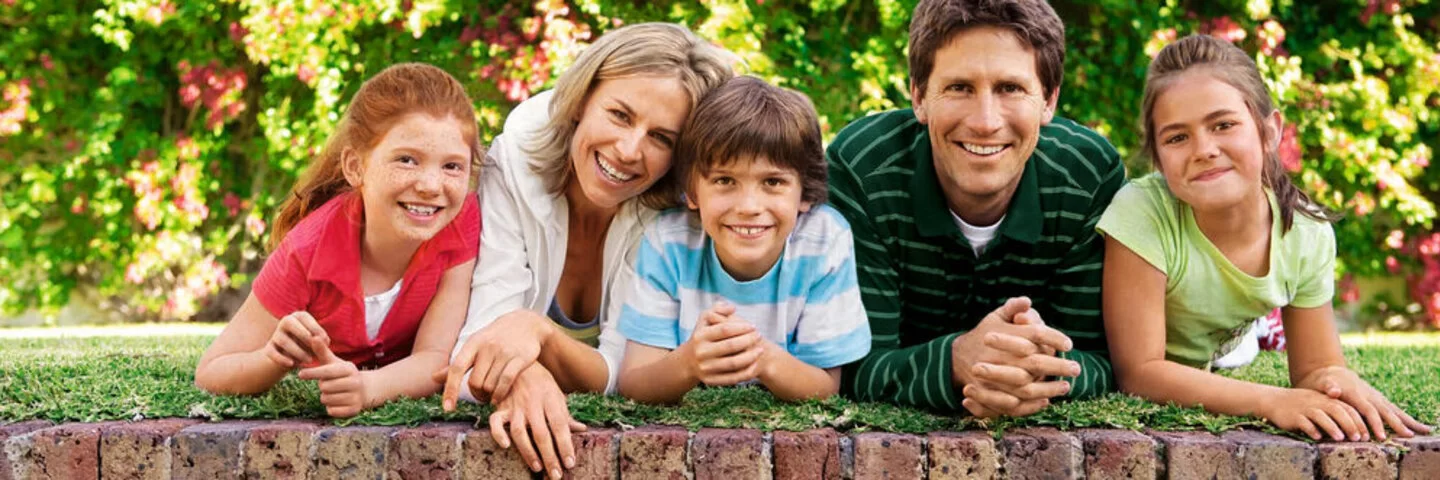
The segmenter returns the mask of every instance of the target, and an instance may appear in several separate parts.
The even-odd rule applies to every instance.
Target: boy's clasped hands
[[[327,414],[333,417],[352,417],[367,408],[375,406],[367,393],[365,375],[354,363],[338,358],[329,347],[330,339],[324,330],[310,314],[304,311],[297,311],[283,317],[263,350],[266,357],[277,365],[286,368],[299,368],[298,378],[317,381],[321,394],[320,400],[326,407]]]
[[[751,323],[737,316],[735,305],[722,301],[703,312],[690,339],[676,349],[681,352],[692,377],[709,386],[731,386],[758,379],[764,374],[763,363],[767,349],[779,346],[765,340]]]

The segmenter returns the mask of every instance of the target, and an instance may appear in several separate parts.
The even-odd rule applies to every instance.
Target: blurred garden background
[[[620,25],[655,20],[680,22],[742,57],[745,71],[812,96],[827,137],[862,114],[909,106],[905,55],[908,19],[916,0],[541,0],[537,1],[383,0],[338,1],[0,0],[0,233],[0,326],[65,323],[224,320],[237,307],[265,256],[263,245],[277,204],[323,142],[361,81],[391,63],[420,60],[443,67],[470,86],[484,138],[494,138],[511,106],[548,87],[592,39]],[[1125,156],[1133,157],[1139,142],[1135,118],[1146,64],[1165,43],[1195,32],[1221,36],[1254,54],[1288,121],[1281,149],[1286,167],[1306,192],[1345,216],[1336,226],[1339,243],[1336,304],[1353,329],[1418,330],[1440,327],[1440,235],[1435,220],[1440,191],[1440,167],[1431,168],[1440,139],[1440,0],[1194,0],[1190,1],[1072,0],[1052,2],[1067,24],[1068,49],[1060,112],[1107,135]],[[1130,160],[1131,176],[1149,171],[1149,165]]]

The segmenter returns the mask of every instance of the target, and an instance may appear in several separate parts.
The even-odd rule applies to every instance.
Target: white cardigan
[[[568,203],[564,196],[547,192],[541,178],[529,169],[529,157],[521,145],[540,140],[539,132],[549,118],[548,105],[553,92],[546,91],[520,104],[507,117],[502,132],[491,145],[482,166],[479,193],[482,215],[482,228],[478,261],[474,274],[467,318],[454,351],[457,355],[468,338],[500,316],[519,309],[528,309],[543,316],[554,299],[566,257],[568,225]],[[599,350],[607,365],[609,374],[605,393],[614,393],[626,341],[614,327],[623,301],[620,297],[632,278],[636,252],[645,226],[655,219],[658,212],[631,200],[623,204],[610,224],[603,252]],[[472,400],[467,388],[463,397]]]

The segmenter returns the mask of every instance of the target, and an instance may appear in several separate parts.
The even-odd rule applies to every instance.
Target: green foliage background
[[[725,0],[681,1],[541,0],[530,2],[436,0],[176,1],[168,0],[0,1],[0,186],[0,301],[7,311],[64,306],[75,294],[101,300],[129,319],[189,319],[215,292],[245,284],[261,264],[266,227],[279,201],[337,121],[346,101],[363,79],[394,62],[423,61],[446,68],[470,87],[484,136],[492,139],[513,104],[549,86],[591,39],[622,24],[656,20],[680,22],[744,58],[746,71],[811,95],[828,136],[865,113],[908,106],[905,52],[908,21],[915,0]],[[1323,203],[1347,215],[1338,228],[1340,301],[1358,299],[1351,275],[1406,275],[1414,321],[1440,324],[1440,236],[1432,232],[1440,174],[1430,167],[1440,130],[1440,6],[1430,0],[1278,0],[1162,1],[1074,0],[1052,2],[1066,23],[1069,49],[1060,112],[1105,133],[1126,156],[1139,144],[1134,120],[1146,65],[1161,45],[1198,31],[1229,38],[1255,55],[1291,126],[1281,150],[1300,185]],[[1149,169],[1143,162],[1131,162],[1132,176]]]

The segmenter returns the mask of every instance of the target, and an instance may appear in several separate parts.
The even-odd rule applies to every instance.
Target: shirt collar
[[[359,278],[361,237],[365,222],[363,204],[352,192],[344,192],[329,202],[337,202],[317,239],[317,246],[306,278],[312,280],[329,282],[356,296],[361,296]],[[453,224],[479,206],[475,194],[468,194],[457,218],[430,239],[421,244],[411,259],[402,278],[408,280],[417,269],[425,266],[441,254],[466,248],[466,243],[460,230]]]
[[[936,173],[928,131],[922,130],[920,136],[911,152],[915,172],[912,177],[911,194],[917,228],[920,234],[928,237],[957,235],[961,233],[953,218]],[[1032,244],[1038,240],[1042,229],[1043,213],[1041,209],[1036,162],[1032,153],[1032,158],[1028,159],[1019,183],[1004,216],[998,233],[1012,239]]]

